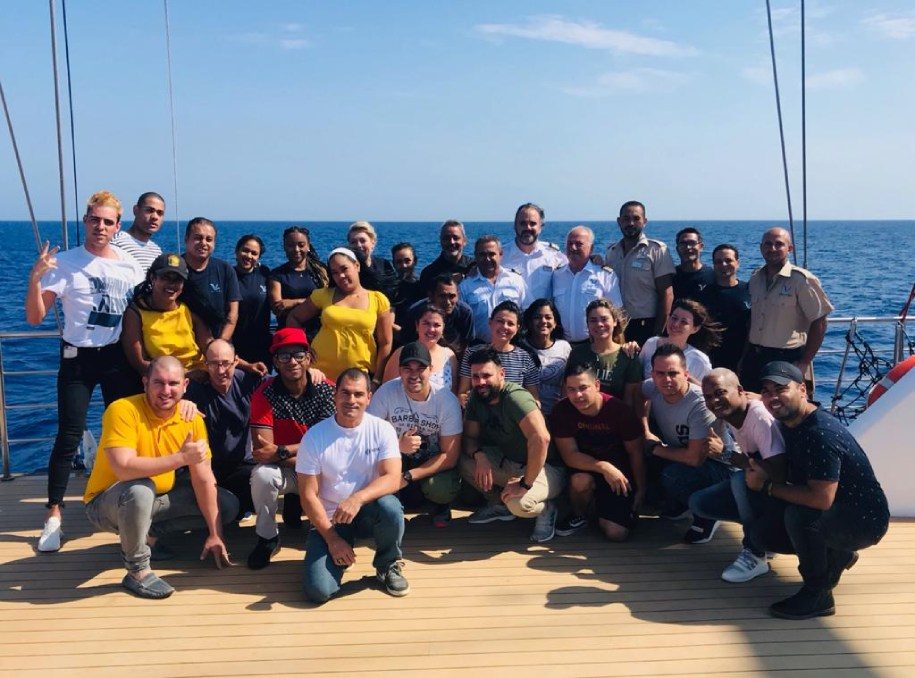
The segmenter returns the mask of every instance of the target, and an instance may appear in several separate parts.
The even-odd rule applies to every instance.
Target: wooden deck
[[[393,599],[375,587],[369,549],[360,548],[342,595],[319,609],[303,602],[300,592],[302,535],[282,531],[285,546],[269,569],[253,573],[242,564],[254,540],[253,528],[232,528],[227,539],[238,566],[220,572],[197,561],[200,537],[182,538],[189,558],[157,568],[178,590],[166,601],[139,600],[122,591],[119,552],[113,535],[91,533],[78,499],[84,481],[72,481],[65,525],[68,540],[58,554],[38,554],[33,550],[43,512],[45,478],[25,477],[0,485],[0,670],[4,674],[165,676],[323,674],[453,675],[468,678],[476,670],[492,675],[604,676],[770,672],[913,676],[915,667],[915,523],[895,521],[883,543],[867,551],[837,589],[837,616],[800,623],[771,619],[766,605],[793,592],[799,584],[795,557],[778,556],[771,574],[744,585],[725,584],[718,576],[738,551],[738,532],[731,525],[707,545],[688,547],[678,542],[685,525],[645,519],[629,544],[609,545],[593,535],[559,538],[543,546],[527,542],[530,524],[523,521],[469,527],[462,513],[448,530],[434,531],[423,515],[410,520],[404,542],[406,570],[413,591],[407,598]]]

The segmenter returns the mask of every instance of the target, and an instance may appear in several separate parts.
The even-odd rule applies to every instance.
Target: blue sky
[[[198,214],[220,219],[510,220],[516,205],[529,200],[542,204],[551,219],[611,219],[624,199],[641,199],[655,219],[785,219],[786,210],[763,0],[500,2],[274,2],[170,0],[178,143],[178,212],[182,220]],[[910,1],[807,2],[808,147],[809,213],[811,219],[915,218],[915,191],[911,190],[915,136],[911,122],[915,101],[915,9]],[[130,205],[140,191],[157,189],[174,205],[163,13],[161,0],[69,1],[79,193],[110,187]],[[47,3],[34,0],[4,0],[0,21],[0,71],[39,218],[59,215]],[[795,214],[800,215],[800,2],[773,1]],[[26,210],[6,130],[0,143],[0,219],[24,219]],[[73,214],[72,182],[68,169],[68,211]]]

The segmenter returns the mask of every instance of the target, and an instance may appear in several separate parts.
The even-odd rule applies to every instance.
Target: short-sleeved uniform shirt
[[[127,230],[120,230],[115,235],[110,242],[134,258],[144,273],[146,272],[157,257],[162,254],[161,248],[151,239],[144,242],[134,237]]]
[[[224,394],[217,391],[209,382],[202,383],[191,381],[188,387],[186,398],[194,402],[203,415],[213,457],[213,469],[218,479],[232,472],[244,461],[253,461],[252,448],[248,425],[251,409],[251,401],[253,393],[263,379],[259,375],[236,369],[228,391]]]
[[[715,277],[714,270],[708,266],[703,266],[699,269],[695,271],[688,271],[682,270],[678,265],[675,272],[672,284],[674,299],[692,299],[696,301],[702,301],[702,296],[708,287],[715,284]]]
[[[685,395],[675,403],[668,403],[660,393],[652,380],[645,380],[642,386],[644,397],[651,402],[651,413],[658,426],[662,442],[671,447],[686,447],[690,440],[700,440],[708,437],[716,420],[705,404],[700,387],[691,383]]]
[[[263,265],[259,265],[249,272],[240,272],[235,269],[240,292],[239,315],[232,341],[239,356],[250,362],[261,361],[270,364],[268,348],[271,340],[270,325],[271,310],[267,296],[267,284],[269,269]]]
[[[602,392],[602,406],[595,416],[583,415],[569,400],[563,400],[556,405],[550,418],[551,432],[555,438],[574,438],[579,451],[601,461],[607,461],[620,470],[630,481],[634,478],[629,457],[623,442],[636,440],[642,437],[643,433],[641,424],[630,408],[620,400]]]
[[[536,386],[541,383],[541,373],[529,352],[514,344],[510,351],[498,352],[502,367],[505,372],[505,381],[514,383],[523,387]],[[462,358],[459,369],[460,376],[470,378],[471,374],[470,359],[477,352],[485,348],[491,348],[490,344],[478,344],[467,349]]]
[[[822,289],[819,280],[809,271],[786,262],[770,284],[767,283],[765,266],[755,270],[749,281],[749,291],[751,303],[749,341],[753,344],[764,347],[790,349],[801,347],[806,344],[809,327],[812,322],[829,314],[834,308]]]
[[[555,270],[562,266],[568,266],[568,259],[555,244],[537,240],[531,253],[524,253],[513,240],[504,247],[502,266],[518,273],[524,280],[527,288],[528,304],[539,298],[551,298],[553,294],[552,277]]]
[[[495,405],[482,401],[474,390],[471,393],[465,414],[467,420],[477,422],[480,427],[479,443],[483,447],[496,448],[506,458],[517,463],[527,464],[527,440],[521,429],[519,424],[529,413],[538,408],[537,404],[533,397],[527,390],[516,384],[506,381]]]
[[[225,325],[229,302],[242,300],[237,276],[233,267],[225,261],[211,256],[203,270],[198,271],[188,265],[188,276],[180,300],[187,304],[192,312],[205,323],[214,337],[219,335]]]
[[[809,480],[838,481],[838,486],[834,502],[853,508],[859,520],[877,536],[886,531],[889,515],[887,499],[874,473],[866,454],[846,427],[835,418],[818,407],[796,427],[790,428],[778,423],[784,439],[788,463],[788,481],[795,485],[804,485]]]
[[[416,429],[415,435],[422,437],[422,448],[408,457],[412,467],[420,465],[430,458],[441,452],[440,438],[461,434],[463,427],[460,403],[455,395],[448,389],[432,387],[426,400],[417,401],[410,398],[405,391],[401,378],[396,378],[383,384],[373,395],[366,411],[393,424],[399,436],[411,429]]]
[[[106,448],[124,447],[136,450],[137,456],[144,458],[166,457],[179,452],[189,432],[194,441],[207,441],[207,434],[202,417],[198,414],[191,422],[184,422],[176,408],[174,413],[166,419],[160,419],[148,404],[146,393],[114,401],[105,411],[102,423],[102,433],[93,468],[84,493],[84,502],[88,502],[118,482],[118,478],[112,469],[105,452]],[[175,473],[173,469],[151,477],[157,495],[165,494],[174,487]]]
[[[604,355],[600,355],[594,352],[590,344],[583,344],[573,348],[568,360],[569,367],[582,364],[591,366],[595,371],[600,382],[601,391],[621,399],[625,397],[625,387],[629,384],[640,383],[644,380],[641,362],[637,356],[630,358],[620,349]]]
[[[588,339],[587,319],[585,313],[589,303],[600,298],[607,299],[619,308],[623,306],[618,277],[612,269],[606,266],[601,267],[589,261],[579,272],[573,272],[567,264],[554,270],[552,279],[553,299],[560,314],[567,341],[578,342]]]
[[[401,455],[397,435],[391,424],[366,412],[360,425],[353,428],[343,428],[331,417],[317,424],[306,433],[299,447],[295,469],[300,474],[319,477],[318,496],[327,515],[330,520],[340,502],[366,486],[379,476],[379,462],[388,459],[399,459]]]
[[[655,282],[657,278],[675,274],[675,267],[667,247],[663,242],[646,238],[643,233],[638,242],[629,252],[624,254],[623,239],[611,245],[606,252],[605,263],[613,269],[619,278],[625,309],[632,319],[655,318],[658,311],[658,300]]]
[[[309,267],[303,270],[295,270],[291,263],[287,262],[270,271],[268,280],[277,282],[280,286],[280,294],[282,299],[307,299],[315,289],[319,288],[319,281]],[[313,338],[320,328],[320,322],[319,318],[312,318],[305,326],[307,337]],[[277,329],[286,327],[286,315],[277,318]]]
[[[504,301],[512,301],[523,309],[529,298],[526,285],[522,277],[517,273],[502,266],[494,282],[491,282],[478,272],[468,276],[461,282],[459,287],[461,299],[470,307],[473,315],[474,337],[481,341],[487,342],[491,340],[491,333],[489,327],[490,316],[495,306]]]
[[[367,290],[368,305],[367,309],[356,309],[333,303],[335,288],[322,288],[314,291],[309,299],[321,312],[321,328],[314,340],[313,347],[317,357],[315,366],[326,374],[329,379],[335,380],[339,374],[348,368],[355,367],[369,373],[375,370],[377,346],[374,333],[379,316],[390,310],[390,301],[381,291]]]
[[[143,280],[143,273],[136,261],[118,247],[110,248],[117,258],[110,259],[94,255],[82,246],[60,253],[56,256],[57,267],[46,272],[41,278],[41,290],[53,292],[61,302],[64,319],[62,339],[71,345],[81,347],[102,347],[118,342],[121,332],[123,315],[132,296],[134,287]]]
[[[265,380],[254,392],[251,399],[250,425],[251,429],[264,428],[273,430],[274,444],[287,446],[298,445],[307,430],[319,422],[335,414],[334,387],[327,383],[313,383],[310,379],[301,397],[294,397],[284,385],[280,377],[272,377]]]

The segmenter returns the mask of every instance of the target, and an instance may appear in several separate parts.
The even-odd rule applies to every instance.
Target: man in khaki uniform
[[[754,272],[749,281],[749,291],[751,303],[749,342],[742,364],[741,383],[746,390],[759,392],[761,368],[771,361],[783,360],[794,363],[809,379],[811,364],[822,343],[827,328],[827,316],[834,308],[825,294],[816,276],[804,269],[791,264],[788,258],[793,249],[790,233],[781,228],[772,228],[764,233],[760,247],[765,264]]]
[[[623,203],[617,221],[623,238],[609,247],[604,262],[613,269],[619,278],[624,306],[630,318],[625,334],[627,339],[637,341],[641,346],[650,337],[660,334],[664,327],[673,302],[672,282],[675,272],[675,267],[667,246],[661,241],[646,238],[643,232],[647,222],[644,205],[636,200]]]

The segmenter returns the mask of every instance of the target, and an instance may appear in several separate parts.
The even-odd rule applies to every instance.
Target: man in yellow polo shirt
[[[118,534],[127,574],[122,583],[132,593],[145,598],[166,598],[174,592],[173,588],[150,570],[151,545],[166,532],[198,528],[204,523],[208,532],[200,560],[212,554],[219,568],[230,560],[221,536],[221,522],[228,522],[237,514],[238,500],[228,491],[217,487],[212,470],[205,426],[199,414],[188,422],[181,418],[177,408],[188,384],[182,364],[171,355],[153,359],[143,379],[144,393],[115,401],[105,410],[99,450],[84,496],[88,518],[96,528]]]

